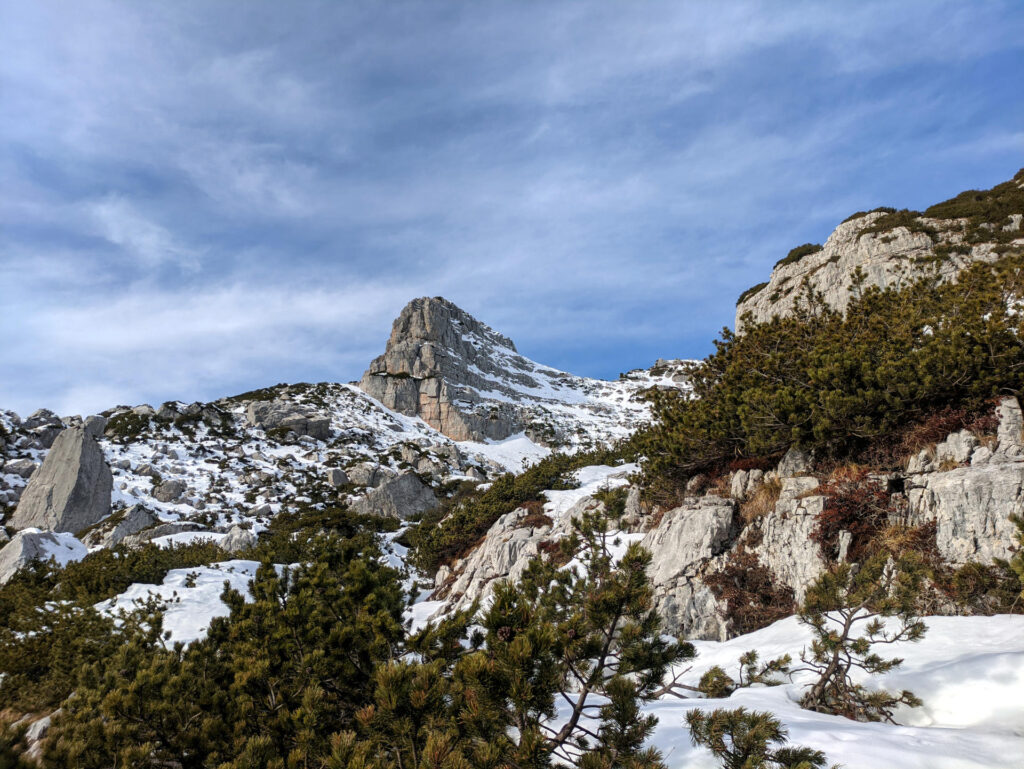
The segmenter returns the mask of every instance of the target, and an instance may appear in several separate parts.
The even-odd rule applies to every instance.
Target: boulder
[[[249,529],[236,525],[231,528],[219,544],[221,548],[230,553],[236,553],[250,549],[256,545],[258,539],[256,534]]]
[[[87,434],[93,438],[98,440],[102,437],[106,428],[108,419],[100,415],[93,415],[88,417],[84,421],[84,428]]]
[[[377,486],[388,480],[395,478],[397,474],[393,469],[371,462],[364,462],[353,466],[347,470],[347,475],[352,483],[359,486]]]
[[[318,440],[328,440],[331,434],[329,417],[313,413],[305,406],[285,400],[255,401],[248,404],[246,411],[246,420],[249,425],[266,430],[278,428],[289,430],[300,436],[309,436]]]
[[[35,472],[39,465],[31,459],[25,458],[8,461],[3,466],[3,473],[16,475],[27,480]]]
[[[26,529],[16,533],[0,551],[0,584],[7,583],[19,569],[36,560],[46,560],[53,558],[61,565],[84,558],[88,552],[87,548],[72,535],[68,533],[45,532],[38,529]]]
[[[432,490],[427,486],[414,474],[406,473],[384,483],[353,504],[352,509],[358,513],[382,515],[404,519],[437,506],[437,499]]]
[[[38,409],[21,423],[21,431],[29,436],[29,447],[43,449],[50,449],[59,435],[64,431],[65,427],[59,416],[47,409]]]
[[[153,527],[125,537],[122,541],[123,544],[130,546],[138,545],[160,537],[185,532],[201,531],[205,528],[200,524],[184,521],[159,524]]]
[[[20,529],[32,527],[60,532],[76,532],[95,524],[109,513],[111,502],[112,474],[96,441],[86,433],[85,428],[69,428],[60,434],[40,467],[32,476],[9,523],[12,527]]]
[[[141,504],[136,504],[121,512],[115,512],[110,517],[88,531],[82,538],[82,542],[89,547],[113,547],[122,542],[125,538],[158,524],[160,520],[153,512]]]
[[[163,482],[154,488],[153,493],[153,497],[159,501],[167,503],[178,500],[187,490],[187,486],[185,482],[178,480],[169,480]]]
[[[348,476],[345,471],[339,468],[330,468],[327,473],[327,480],[330,485],[336,487],[346,486],[350,481]]]
[[[780,462],[776,471],[778,477],[781,478],[791,477],[810,473],[813,467],[813,458],[811,454],[805,451],[799,449],[794,446],[790,448]]]

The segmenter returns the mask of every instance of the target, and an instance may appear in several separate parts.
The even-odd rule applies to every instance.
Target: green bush
[[[616,462],[631,454],[626,446],[570,455],[555,453],[516,475],[510,473],[498,477],[485,490],[454,497],[435,510],[424,515],[421,521],[407,533],[406,539],[414,549],[411,554],[414,565],[428,573],[435,573],[439,566],[460,557],[482,537],[498,518],[527,502],[539,499],[543,490],[575,488],[571,475],[574,471],[589,465]]]
[[[903,227],[913,233],[918,232],[923,232],[930,235],[934,235],[938,232],[935,227],[922,221],[920,212],[903,209],[881,216],[871,224],[860,231],[858,237],[871,233],[888,232],[898,227]]]
[[[809,255],[820,252],[824,247],[820,244],[815,244],[807,243],[791,249],[787,256],[780,260],[775,264],[775,268],[795,263]]]
[[[96,611],[93,605],[124,591],[133,583],[160,584],[170,569],[193,567],[226,558],[225,553],[211,543],[202,542],[164,548],[149,543],[135,550],[121,547],[93,552],[81,561],[57,568],[52,562],[38,562],[16,574],[12,580],[0,588],[0,701],[27,711],[57,707],[71,692],[77,672],[82,666],[110,656],[136,630],[131,623],[118,623]]]
[[[736,302],[737,306],[769,285],[767,281],[753,286],[744,291],[739,297]]]
[[[1006,314],[1007,297],[1024,296],[1024,255],[1010,255],[993,264],[976,264],[961,273],[955,285],[926,277],[902,290],[866,288],[859,281],[845,315],[830,309],[806,289],[795,315],[747,326],[740,337],[725,328],[714,353],[690,375],[695,397],[664,391],[654,394],[655,425],[634,437],[634,448],[647,458],[645,473],[650,493],[667,503],[678,499],[687,480],[700,472],[720,471],[736,460],[780,454],[793,445],[815,450],[820,457],[846,458],[948,406],[983,412],[989,399],[1003,392],[1019,392],[1024,386],[1024,348],[1020,343],[1021,315]]]

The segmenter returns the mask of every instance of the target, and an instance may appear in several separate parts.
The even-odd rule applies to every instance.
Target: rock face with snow
[[[32,475],[9,524],[17,529],[32,527],[53,531],[76,532],[96,523],[109,513],[111,503],[112,475],[100,447],[84,428],[67,428],[58,436],[40,468]]]
[[[823,480],[814,474],[810,457],[790,451],[773,471],[739,470],[728,479],[731,499],[712,494],[687,497],[681,505],[653,517],[641,510],[635,488],[631,491],[623,523],[629,527],[626,536],[642,537],[642,544],[653,553],[649,572],[657,608],[665,622],[665,631],[697,639],[725,639],[734,632],[728,616],[730,608],[710,590],[704,578],[721,570],[742,553],[754,557],[776,591],[791,591],[794,603],[802,603],[809,588],[829,564],[812,536],[829,499],[819,490]],[[1021,448],[1024,425],[1017,399],[1007,398],[1000,403],[997,442],[967,433],[952,433],[930,453],[961,464],[949,470],[929,459],[923,470],[921,457],[911,459],[912,471],[890,480],[903,502],[891,523],[922,524],[935,521],[937,551],[951,567],[973,562],[988,564],[994,558],[1008,558],[1015,550],[1015,530],[1009,515],[1024,514],[1024,452]],[[487,597],[495,580],[519,577],[543,542],[566,536],[572,516],[601,504],[589,494],[580,494],[571,509],[547,522],[520,509],[499,518],[473,552],[437,573],[435,598],[447,602],[436,614],[471,605],[473,600]],[[766,511],[744,523],[740,506],[768,483],[777,484],[777,497]],[[844,561],[851,539],[849,532],[840,532],[838,559]]]
[[[668,382],[680,387],[686,383],[675,362],[667,362],[661,379],[635,374],[615,382],[586,379],[534,363],[518,353],[513,342],[441,297],[416,299],[408,304],[395,321],[384,353],[373,361],[358,384],[365,392],[400,413],[417,416],[455,440],[503,439],[523,431],[533,439],[546,444],[600,442],[625,435],[649,414],[646,405],[637,396],[642,389]]]
[[[330,436],[330,418],[286,400],[250,402],[246,411],[246,419],[250,425],[268,430],[275,428],[314,438],[318,440],[327,440]]]
[[[0,550],[0,584],[4,584],[10,580],[19,569],[36,560],[46,560],[53,558],[61,565],[82,559],[87,553],[87,548],[70,534],[39,531],[38,529],[27,529],[17,533]]]

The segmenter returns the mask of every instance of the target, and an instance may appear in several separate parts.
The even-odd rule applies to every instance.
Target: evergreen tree
[[[471,612],[430,629],[409,644],[417,657],[378,666],[373,702],[357,714],[357,729],[334,736],[331,769],[387,769],[413,766],[538,769],[558,761],[592,769],[652,769],[663,766],[657,752],[643,747],[657,720],[642,714],[640,706],[657,695],[669,666],[694,655],[692,645],[663,640],[646,570],[651,555],[635,544],[618,559],[614,557],[614,541],[604,514],[588,514],[574,522],[575,533],[562,543],[562,553],[533,562],[518,584],[497,584],[492,604],[479,619],[483,634],[470,635]]]
[[[229,589],[223,596],[231,615],[213,620],[206,638],[187,647],[163,648],[157,623],[151,634],[124,645],[110,659],[87,666],[80,674],[74,696],[65,701],[62,715],[56,719],[44,753],[45,765],[65,767],[166,767],[279,768],[318,766],[332,753],[331,734],[355,725],[355,713],[370,700],[376,665],[393,656],[402,635],[403,598],[397,572],[383,565],[370,537],[343,540],[327,536],[312,543],[310,563],[282,572],[268,563],[260,567],[251,585],[252,601]]]
[[[818,675],[800,702],[807,709],[868,721],[884,720],[893,723],[893,710],[901,704],[916,708],[922,702],[909,691],[894,694],[883,690],[869,690],[853,681],[851,673],[857,669],[871,674],[886,673],[903,663],[899,658],[884,659],[873,647],[904,641],[915,642],[924,636],[927,626],[916,616],[915,605],[920,594],[923,569],[919,555],[910,551],[895,561],[883,552],[858,566],[845,563],[831,566],[808,591],[805,603],[799,614],[800,621],[810,627],[814,635],[810,649],[800,655],[806,669]],[[897,620],[897,629],[887,631],[884,617]]]
[[[785,746],[788,732],[772,714],[765,712],[749,711],[741,707],[733,710],[717,709],[709,713],[699,710],[691,710],[686,717],[693,745],[707,747],[721,762],[722,769],[819,769],[825,766],[827,760],[823,752],[804,747]]]

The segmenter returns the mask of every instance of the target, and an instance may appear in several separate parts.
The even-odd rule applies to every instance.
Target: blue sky
[[[796,244],[822,241],[849,212],[883,205],[920,208],[968,188],[990,187],[1024,167],[1024,4],[1013,2],[656,2],[176,3],[8,0],[0,4],[0,408],[85,413],[122,403],[209,399],[281,381],[354,380],[384,345],[393,319],[411,297],[442,294],[515,340],[524,355],[576,373],[607,378],[662,357],[703,357],[721,327],[732,323],[735,298]]]

